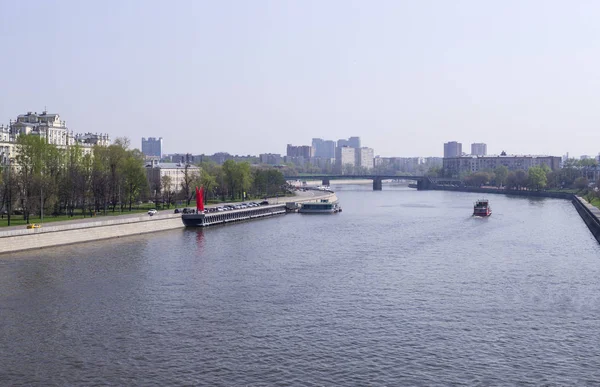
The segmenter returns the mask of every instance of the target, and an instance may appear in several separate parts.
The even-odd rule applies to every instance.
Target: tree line
[[[581,163],[582,160],[568,160],[564,163],[563,168],[554,171],[545,165],[531,167],[526,170],[509,171],[507,167],[503,166],[499,166],[493,170],[486,170],[472,173],[463,177],[463,182],[468,186],[472,186],[493,185],[499,187],[504,187],[517,190],[528,189],[532,190],[553,189],[574,189],[583,190],[589,188],[590,184],[600,186],[600,182],[589,181],[586,175],[586,167],[596,165],[593,160]]]
[[[147,182],[142,153],[138,149],[128,150],[129,142],[124,138],[118,138],[112,146],[94,146],[92,154],[85,152],[81,146],[76,145],[63,149],[48,143],[43,137],[32,135],[23,135],[18,137],[16,145],[16,156],[9,166],[4,166],[0,183],[0,191],[3,213],[22,214],[27,222],[32,214],[40,215],[65,215],[73,216],[76,212],[84,216],[97,212],[115,211],[117,207],[131,209],[133,205],[147,190]]]
[[[32,135],[18,136],[16,147],[16,157],[9,166],[5,166],[0,173],[0,210],[5,214],[21,215],[28,222],[30,216],[81,215],[85,216],[112,211],[131,211],[133,207],[143,201],[152,200],[168,206],[179,203],[189,204],[194,199],[196,186],[205,186],[205,201],[221,201],[284,195],[290,191],[281,172],[275,169],[252,168],[250,163],[227,160],[222,166],[212,162],[201,162],[198,169],[185,167],[180,185],[176,187],[170,176],[162,176],[159,181],[149,181],[143,155],[138,149],[129,149],[129,141],[125,138],[119,138],[110,146],[94,146],[91,155],[77,145],[63,149],[48,143],[44,138]]]

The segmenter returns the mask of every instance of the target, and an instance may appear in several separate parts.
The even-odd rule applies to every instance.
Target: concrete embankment
[[[578,196],[573,195],[573,204],[587,226],[598,242],[600,243],[600,209],[597,208],[588,203],[582,198]]]
[[[180,214],[158,214],[151,217],[147,215],[133,218],[121,219],[117,217],[109,220],[104,220],[74,224],[62,225],[58,222],[51,225],[45,225],[41,228],[33,229],[26,229],[24,225],[22,230],[0,231],[0,253],[4,253],[32,249],[91,241],[174,229],[183,227]]]
[[[0,231],[0,254],[10,252],[93,241],[147,233],[163,231],[183,228],[184,226],[181,220],[181,214],[167,213],[161,213],[151,216],[145,214],[138,216],[116,217],[100,220],[93,220],[77,223],[63,224],[59,222],[47,224],[40,228],[28,229],[24,226],[18,229]],[[302,202],[309,202],[324,199],[337,200],[335,193],[326,193],[322,195],[287,198],[278,198],[279,202],[283,203],[287,201]]]
[[[582,198],[571,193],[561,192],[534,191],[522,190],[509,190],[489,188],[437,186],[432,190],[438,190],[464,192],[509,195],[531,197],[543,197],[570,200],[596,240],[600,243],[600,210],[588,203]]]

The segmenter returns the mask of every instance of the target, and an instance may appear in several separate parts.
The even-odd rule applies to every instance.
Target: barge
[[[286,204],[277,204],[275,205],[266,205],[244,209],[240,209],[221,212],[207,213],[202,210],[197,210],[190,213],[184,213],[181,217],[183,224],[187,227],[204,227],[214,225],[259,218],[272,216],[286,213]]]

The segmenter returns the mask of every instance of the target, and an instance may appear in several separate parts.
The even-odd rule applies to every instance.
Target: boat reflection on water
[[[204,248],[205,238],[204,233],[202,229],[197,229],[196,234],[196,244],[198,252],[202,252]]]

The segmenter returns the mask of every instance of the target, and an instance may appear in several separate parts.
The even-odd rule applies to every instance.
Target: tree
[[[163,206],[166,201],[168,207],[171,203],[172,198],[174,194],[173,190],[172,181],[171,177],[167,175],[163,175],[161,178],[161,189],[163,204]]]
[[[576,178],[573,185],[574,185],[574,187],[580,190],[584,189],[588,187],[589,183],[588,179],[584,177],[579,177],[577,178]]]
[[[136,149],[129,151],[123,165],[123,176],[124,190],[123,194],[127,201],[130,212],[132,209],[133,202],[139,198],[143,191],[148,190],[148,183],[146,175],[146,171],[143,164],[143,156],[139,150]]]
[[[252,178],[250,164],[246,162],[237,163],[232,160],[227,160],[222,166],[225,179],[225,183],[229,192],[231,199],[235,201],[236,194],[243,198],[243,193],[248,191],[250,189],[252,182]]]
[[[547,178],[545,170],[538,166],[528,168],[527,187],[531,189],[540,190],[546,187],[547,182]]]
[[[494,171],[495,180],[496,186],[501,187],[506,184],[506,180],[508,175],[508,169],[505,165],[501,165],[497,167],[496,167]]]
[[[16,150],[17,149],[16,163],[18,167],[15,180],[19,189],[19,196],[23,213],[24,220],[28,223],[30,214],[36,206],[32,199],[40,192],[42,181],[42,175],[45,161],[43,157],[47,154],[48,145],[45,139],[34,135],[22,135],[17,138]]]
[[[521,189],[525,187],[527,183],[528,176],[526,171],[522,170],[518,170],[515,172],[517,187],[517,189]]]
[[[194,194],[196,190],[192,190],[192,187],[195,187],[195,183],[199,181],[200,177],[199,173],[194,170],[190,171],[190,164],[186,163],[184,170],[183,180],[181,183],[182,193],[186,201],[187,205],[189,205]]]
[[[464,178],[465,185],[470,186],[479,187],[485,184],[489,181],[490,177],[489,173],[483,172],[477,172],[469,175]]]

